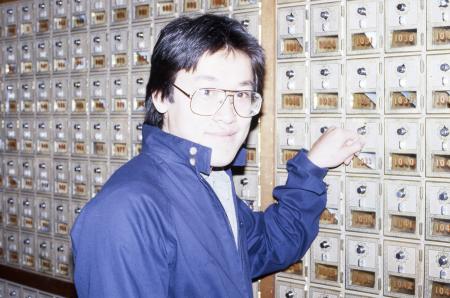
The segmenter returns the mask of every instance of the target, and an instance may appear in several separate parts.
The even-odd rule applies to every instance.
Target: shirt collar
[[[162,158],[175,158],[182,162],[187,164],[202,173],[209,175],[211,168],[211,148],[193,142],[165,132],[158,127],[145,124],[143,126],[143,130],[142,153],[158,153],[163,155]],[[246,150],[243,146],[238,152],[232,163],[232,166],[245,166],[246,160]]]

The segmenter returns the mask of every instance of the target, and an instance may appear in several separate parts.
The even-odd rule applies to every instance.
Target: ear
[[[161,92],[156,92],[152,94],[152,102],[156,109],[159,113],[164,114],[168,111],[169,105],[170,104],[168,100],[163,100],[161,96]]]

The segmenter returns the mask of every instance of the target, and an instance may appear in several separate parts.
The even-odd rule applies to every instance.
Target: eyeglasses
[[[194,93],[190,94],[174,84],[171,84],[186,96],[190,98],[190,107],[192,112],[198,115],[205,116],[211,116],[217,113],[224,104],[228,96],[231,95],[234,109],[239,116],[247,118],[257,115],[260,111],[262,102],[262,98],[260,94],[250,90],[238,91],[209,88],[203,88],[197,89]]]

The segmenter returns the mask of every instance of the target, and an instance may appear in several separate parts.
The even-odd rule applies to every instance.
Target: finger
[[[344,144],[349,141],[349,142],[358,140],[360,137],[361,136],[357,134],[352,131],[340,128],[339,129],[335,129],[333,135],[338,138],[341,142],[341,144]]]
[[[346,140],[343,145],[346,146],[350,146],[354,144],[354,143],[358,141],[358,139],[356,138],[350,138]]]
[[[346,166],[350,165],[351,162],[354,156],[352,154],[351,156],[347,158],[344,162],[344,163]]]
[[[358,139],[359,141],[362,145],[363,146],[364,146],[366,142],[366,138],[362,137],[363,136],[358,135]]]
[[[360,137],[358,136],[360,135],[351,130],[347,129],[342,129],[342,132],[345,138],[349,139],[352,138],[352,139]]]
[[[358,142],[359,143],[364,147],[365,143],[365,140],[360,136],[355,136],[357,137],[349,138],[344,142],[345,147],[346,146],[351,146],[356,143]]]
[[[328,127],[326,131],[323,135],[325,135],[331,133],[331,132],[336,130],[336,126],[331,126],[329,127]]]
[[[356,153],[362,150],[364,143],[363,143],[358,140],[346,146],[343,146],[341,149],[344,156],[352,156]]]

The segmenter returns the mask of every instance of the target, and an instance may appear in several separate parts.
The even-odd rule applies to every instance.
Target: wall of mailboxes
[[[276,141],[276,185],[286,180],[285,163],[302,147],[308,148],[330,125],[353,129],[366,140],[366,147],[348,166],[331,170],[327,176],[328,198],[327,208],[321,216],[319,236],[303,259],[276,276],[275,297],[450,297],[450,202],[450,148],[450,9],[448,0],[395,0],[301,1],[279,0],[274,5],[277,21],[277,59],[268,63],[276,63],[276,120],[274,137]],[[232,16],[240,21],[258,38],[264,29],[260,2],[251,0],[182,0],[178,1],[106,0],[34,0],[1,4],[0,106],[1,110],[0,153],[1,158],[0,263],[64,280],[72,280],[72,271],[69,231],[74,220],[85,203],[96,194],[107,179],[122,163],[139,153],[146,85],[152,47],[161,28],[175,16],[208,12]],[[248,142],[248,166],[234,176],[237,192],[255,210],[260,209],[259,154],[261,137],[258,128],[251,132]]]
[[[41,291],[37,289],[25,286],[15,283],[11,282],[7,280],[0,279],[0,297],[13,297],[36,298],[63,298],[60,296],[56,296],[46,292]]]
[[[377,296],[404,297],[450,297],[449,256],[450,222],[448,196],[450,192],[450,155],[448,150],[450,119],[449,81],[450,59],[450,12],[449,1],[368,0],[329,2],[310,1],[305,3],[282,1],[278,2],[277,77],[277,150],[278,184],[287,179],[281,170],[289,158],[302,146],[308,147],[330,126],[344,127],[355,131],[366,140],[365,148],[352,162],[350,166],[331,170],[327,176],[328,198],[327,209],[320,218],[321,230],[305,259],[278,276],[277,294],[283,297],[302,297],[307,290],[310,297],[339,297],[344,292],[346,297]]]

